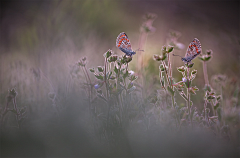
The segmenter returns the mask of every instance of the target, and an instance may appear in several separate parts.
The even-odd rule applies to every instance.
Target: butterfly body
[[[197,38],[193,38],[195,39],[189,44],[185,57],[181,58],[183,62],[188,63],[192,61],[190,60],[193,60],[196,56],[200,54],[202,50],[201,48],[201,44],[199,40]]]
[[[123,32],[119,34],[116,40],[116,46],[123,52],[128,56],[132,56],[132,55],[136,54],[136,52],[132,50],[130,40],[129,40],[127,35],[125,35],[127,34]]]

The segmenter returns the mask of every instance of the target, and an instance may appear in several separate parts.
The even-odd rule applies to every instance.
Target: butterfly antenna
[[[145,50],[140,50],[140,48],[139,48],[136,50],[134,51],[143,51]]]
[[[173,54],[173,56],[178,56],[182,58],[184,57],[177,55]]]

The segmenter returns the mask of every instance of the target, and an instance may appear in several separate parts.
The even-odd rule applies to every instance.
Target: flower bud
[[[117,55],[113,55],[109,57],[108,60],[110,62],[115,62],[118,58],[118,56]]]
[[[163,55],[165,55],[167,53],[166,46],[162,46],[162,50],[161,50]]]
[[[172,52],[174,47],[172,46],[168,46],[168,50],[167,51],[168,53]]]
[[[102,90],[100,88],[99,90],[98,88],[97,93],[102,94]],[[95,89],[96,89],[96,88],[95,87]]]
[[[177,70],[180,72],[185,72],[186,68],[185,70],[185,66],[180,66],[182,67],[178,67]]]
[[[212,55],[213,53],[213,51],[212,50],[208,50],[206,51],[207,55]]]
[[[9,91],[9,96],[12,96],[13,98],[17,96],[17,93],[15,89],[14,88]]]
[[[106,53],[105,52],[103,56],[106,58],[110,57],[113,53],[112,50],[109,49]]]
[[[195,63],[189,63],[185,64],[188,68],[192,68],[194,64]]]
[[[103,72],[104,70],[104,68],[100,66],[98,66],[98,70],[99,72]]]
[[[90,72],[94,72],[93,73],[95,72],[94,68],[90,68],[90,70],[89,68]]]
[[[86,61],[86,57],[84,57],[80,60],[85,61]]]
[[[197,70],[194,69],[191,73],[193,74],[191,75],[197,74]]]

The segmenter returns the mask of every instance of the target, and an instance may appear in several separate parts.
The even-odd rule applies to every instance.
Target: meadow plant
[[[237,128],[239,124],[239,117],[237,113],[239,113],[239,109],[238,105],[239,99],[239,86],[237,82],[229,82],[228,86],[234,83],[236,86],[230,90],[233,96],[227,96],[230,98],[228,102],[223,100],[224,96],[224,91],[223,90],[227,83],[227,77],[224,75],[217,75],[213,76],[212,81],[216,88],[218,86],[218,92],[215,91],[209,83],[207,71],[207,62],[211,61],[212,55],[212,50],[207,50],[205,54],[199,57],[203,64],[203,71],[205,83],[204,92],[205,92],[203,110],[201,114],[195,105],[195,108],[191,99],[191,95],[196,95],[196,93],[199,89],[191,84],[196,77],[197,71],[196,69],[191,70],[194,64],[195,63],[186,63],[182,66],[177,68],[178,72],[182,73],[182,81],[177,82],[175,83],[171,73],[171,64],[169,59],[169,55],[173,50],[173,46],[170,46],[167,48],[163,46],[161,55],[154,55],[153,59],[161,62],[159,69],[159,73],[160,83],[163,90],[158,90],[159,95],[151,100],[155,105],[160,104],[161,109],[165,112],[170,110],[175,121],[175,125],[178,129],[182,129],[183,124],[186,128],[189,124],[193,128],[203,128],[212,131],[216,136],[229,139],[236,143],[237,133]],[[178,106],[175,100],[175,95],[176,91],[186,102],[186,106],[182,105]],[[170,98],[166,96],[171,96],[172,103],[168,105],[164,106],[162,105],[169,103],[169,102],[162,103],[168,98]],[[229,107],[234,107],[234,111],[232,108]],[[210,109],[208,106],[209,103]]]
[[[213,86],[211,86],[209,80],[208,82],[207,64],[213,57],[213,50],[207,50],[205,54],[199,57],[203,64],[203,68],[205,84],[204,90],[205,94],[204,99],[205,101],[203,115],[208,128],[209,128],[219,137],[225,138],[239,145],[239,142],[236,141],[238,136],[237,135],[237,131],[238,131],[237,127],[239,126],[239,108],[238,104],[239,100],[239,83],[234,79],[228,79],[226,75],[213,75],[211,80]],[[210,103],[211,110],[206,106]]]
[[[165,92],[170,94],[171,96],[172,101],[171,108],[174,112],[174,116],[176,121],[176,127],[180,128],[183,122],[188,122],[190,123],[192,127],[193,125],[193,119],[195,115],[196,117],[196,109],[193,109],[193,104],[190,97],[191,94],[194,95],[198,89],[196,86],[192,86],[192,84],[191,84],[197,73],[197,70],[192,70],[190,74],[190,68],[194,67],[193,66],[193,63],[187,63],[183,66],[177,68],[177,69],[182,75],[182,81],[175,83],[174,82],[172,75],[172,71],[169,53],[173,52],[173,46],[168,46],[170,47],[163,46],[162,51],[162,55],[155,55],[154,54],[153,59],[157,61],[161,61],[161,63],[159,67],[159,71],[160,83]],[[182,107],[178,106],[175,100],[175,92],[178,92],[182,98],[186,101],[186,106]],[[165,59],[167,61],[167,65],[165,61]],[[183,90],[186,89],[185,91]]]
[[[110,142],[114,142],[116,137],[116,133],[119,132],[114,129],[120,129],[124,130],[129,124],[130,120],[130,116],[134,110],[133,109],[134,100],[133,97],[133,92],[137,89],[134,84],[135,81],[138,77],[133,73],[135,72],[129,69],[128,64],[132,61],[132,57],[124,55],[122,56],[115,55],[112,50],[108,50],[104,55],[104,62],[103,66],[99,66],[96,68],[90,68],[89,71],[86,68],[86,59],[78,61],[78,65],[82,67],[86,81],[85,86],[86,93],[89,99],[89,106],[95,131],[99,136],[101,138],[106,138]],[[93,74],[95,79],[92,83],[89,72]]]
[[[91,107],[92,105],[92,103],[93,99],[92,101],[93,86],[94,86],[89,75],[89,73],[86,67],[87,62],[87,58],[85,57],[81,58],[77,63],[77,64],[80,68],[81,67],[83,73],[85,78],[85,83],[83,84],[83,88],[85,91],[88,98],[88,104],[89,110],[93,107]]]
[[[16,98],[18,94],[16,90],[14,88],[10,90],[9,91],[8,95],[6,99],[7,100],[6,105],[4,109],[0,111],[1,112],[0,123],[0,127],[2,131],[4,124],[4,122],[8,122],[6,117],[5,117],[9,111],[15,115],[16,121],[17,126],[14,127],[18,127],[16,128],[21,129],[21,125],[22,123],[26,118],[26,108],[25,106],[20,108],[18,107]],[[12,101],[13,105],[13,108],[10,108],[9,105]]]

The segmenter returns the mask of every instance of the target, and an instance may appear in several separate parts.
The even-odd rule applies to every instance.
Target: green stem
[[[88,100],[89,104],[88,109],[89,107],[89,112],[90,114],[91,104],[91,100],[92,86],[91,81],[88,74],[85,66],[81,66],[82,68],[82,70],[84,74],[87,85],[90,84],[90,89],[88,88],[85,90],[88,92],[86,92],[88,95]]]
[[[106,92],[107,102],[108,109],[107,120],[107,127],[108,129],[109,115],[110,110],[109,99],[109,95],[108,88],[107,77],[106,73],[107,69],[106,71],[107,65],[107,58],[105,58],[104,68],[105,66],[104,71],[104,80],[106,88]]]
[[[206,61],[204,61],[203,64],[203,70],[204,76],[205,84],[209,85],[208,76],[207,72],[207,68]]]
[[[16,119],[18,126],[19,129],[21,129],[19,122],[20,120],[20,114],[18,110],[18,108],[16,102],[16,97],[14,97],[13,102],[14,106],[14,110],[15,110],[17,114],[16,115]]]
[[[168,72],[166,68],[165,62],[162,62],[162,63],[164,67],[167,78],[168,84],[171,88],[172,86],[172,85],[169,79]]]
[[[168,61],[169,75],[171,83],[170,87],[171,85],[171,88],[173,88],[172,83],[173,85],[172,80],[172,72],[171,65],[169,52],[167,55]]]
[[[174,96],[170,97],[172,98],[172,107],[174,107],[175,115],[175,117],[177,121],[176,125],[176,127],[178,123],[180,126],[180,121],[178,117],[177,112],[175,108],[175,103]]]
[[[190,92],[189,88],[190,89],[189,87],[191,86],[189,85],[190,83],[189,73],[190,69],[188,66],[187,71],[187,80],[188,84],[187,91],[187,103],[188,111],[190,119],[191,124],[193,127],[192,122],[191,112],[190,101]]]
[[[105,66],[104,71],[104,77],[105,75],[104,80],[105,80],[104,83],[105,81],[106,90],[107,102],[109,99],[108,86],[106,72],[107,72],[106,67],[107,69],[107,58],[105,58],[104,68]]]
[[[225,118],[224,111],[225,111],[224,108],[225,108],[224,105],[223,90],[223,86],[221,84],[221,90],[222,104],[222,119],[224,126],[225,124],[225,123],[224,119],[225,121],[224,116]]]
[[[1,122],[0,126],[1,130],[3,126],[4,117],[7,113],[8,112],[7,108],[9,104],[9,101],[7,101],[7,103],[2,114],[1,115]]]
[[[207,101],[207,100],[206,98],[204,105],[204,118],[206,121],[206,115],[207,117],[206,113]]]

